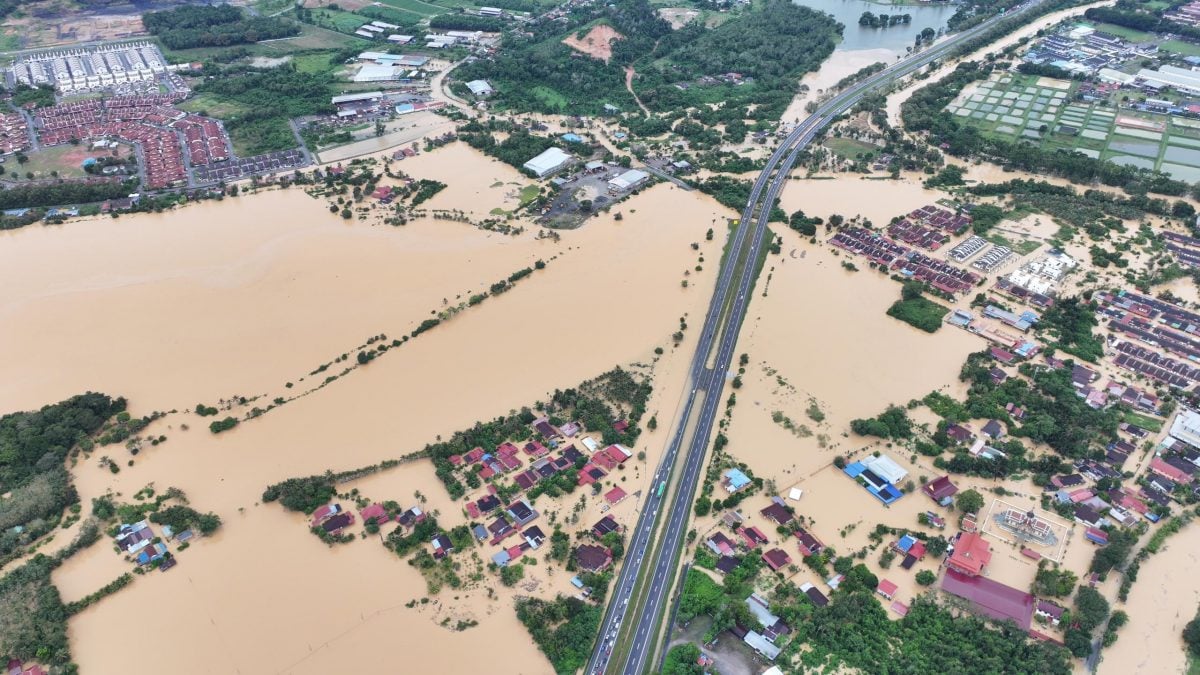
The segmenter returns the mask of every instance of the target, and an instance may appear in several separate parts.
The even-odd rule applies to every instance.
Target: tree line
[[[250,17],[240,8],[229,5],[186,5],[169,10],[142,14],[143,24],[149,33],[157,37],[170,49],[185,49],[201,47],[223,47],[241,44],[250,44],[264,40],[297,36],[300,32],[300,27],[289,21],[276,17]]]

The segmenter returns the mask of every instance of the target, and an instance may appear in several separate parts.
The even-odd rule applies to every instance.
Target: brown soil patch
[[[659,17],[668,22],[673,30],[677,30],[681,28],[697,18],[700,14],[699,10],[687,8],[661,8],[657,10]]]
[[[575,50],[607,63],[612,55],[612,43],[624,37],[611,26],[604,24],[594,26],[581,40],[577,35],[572,35],[562,40],[563,43]]]

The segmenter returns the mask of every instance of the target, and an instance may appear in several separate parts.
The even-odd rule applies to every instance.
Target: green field
[[[1152,432],[1157,432],[1161,430],[1164,423],[1165,422],[1161,419],[1137,413],[1131,411],[1126,413],[1124,417],[1125,422],[1139,426]]]
[[[539,85],[533,88],[532,92],[540,99],[545,102],[547,106],[556,107],[561,110],[565,108],[568,102],[566,98],[559,92],[551,88]]]
[[[35,178],[49,178],[56,170],[58,178],[81,178],[88,175],[82,168],[82,161],[88,157],[98,157],[113,154],[111,149],[88,150],[90,144],[82,143],[78,145],[61,145],[27,153],[28,160],[24,165],[13,162],[6,164],[8,170],[23,176],[28,172],[32,172]],[[118,150],[118,156],[127,157],[132,149],[127,145],[121,145]]]
[[[1097,30],[1112,34],[1130,41],[1137,42],[1148,42],[1154,40],[1154,34],[1116,25],[1104,23],[1094,24]]]
[[[209,94],[202,93],[194,96],[176,106],[185,111],[225,119],[241,115],[249,110],[242,104]]]
[[[334,52],[312,52],[293,56],[291,63],[301,72],[317,74],[318,73],[333,72],[343,65],[339,63],[331,63],[331,58]]]
[[[325,8],[313,9],[313,19],[318,26],[329,28],[343,33],[352,33],[364,24],[370,22],[369,18],[353,13]]]
[[[1004,75],[984,83],[971,93],[961,95],[946,108],[959,122],[976,127],[982,132],[1003,140],[1028,142],[1049,149],[1066,149],[1122,165],[1159,170],[1185,182],[1200,181],[1200,129],[1187,125],[1189,121],[1169,116],[1115,109],[1104,105],[1074,102],[1071,95],[1077,85],[1062,89],[1038,85],[1038,77]],[[1141,128],[1130,122],[1118,125],[1118,118],[1136,119]]]
[[[882,149],[872,144],[854,139],[835,137],[830,137],[821,144],[835,154],[846,159],[854,160],[868,153],[878,153]]]
[[[385,5],[394,8],[410,12],[422,17],[444,13],[446,8],[417,0],[379,0]]]
[[[1161,38],[1155,34],[1106,23],[1099,23],[1094,25],[1098,30],[1109,33],[1133,42],[1158,42]],[[1167,40],[1159,42],[1160,49],[1180,54],[1186,56],[1200,55],[1200,46],[1180,40]]]

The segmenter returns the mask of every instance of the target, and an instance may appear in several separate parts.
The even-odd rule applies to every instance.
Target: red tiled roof
[[[1012,620],[1025,630],[1029,630],[1034,609],[1034,598],[1031,594],[984,577],[964,575],[950,568],[944,576],[941,587],[944,591],[961,598],[971,601],[980,612],[996,620]]]
[[[755,527],[743,528],[738,530],[738,534],[746,541],[748,547],[754,548],[768,541],[765,535]]]
[[[1190,483],[1192,478],[1190,474],[1180,469],[1169,464],[1161,459],[1156,457],[1151,462],[1149,466],[1149,470],[1176,482],[1186,483]]]
[[[944,498],[952,496],[958,492],[958,488],[950,480],[948,476],[940,476],[927,484],[921,489],[925,494],[936,501],[940,502]]]
[[[627,495],[625,491],[619,486],[616,486],[604,495],[605,500],[610,504],[615,505],[624,499]]]
[[[990,561],[991,556],[990,547],[981,534],[971,532],[962,535],[955,546],[954,552],[947,563],[948,567],[968,575],[979,575]]]
[[[364,523],[374,521],[379,525],[387,521],[387,513],[383,506],[379,504],[371,504],[360,512],[362,518]]]
[[[879,581],[876,589],[879,593],[889,597],[895,594],[898,589],[897,585],[889,580],[885,579]]]
[[[777,570],[789,564],[791,560],[787,553],[781,549],[776,548],[763,553],[762,558],[766,564],[772,568],[772,570]]]

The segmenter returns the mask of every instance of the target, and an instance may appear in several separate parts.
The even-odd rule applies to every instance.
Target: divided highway
[[[687,391],[677,418],[678,422],[654,476],[626,549],[625,561],[601,624],[599,636],[585,672],[591,675],[610,673],[643,675],[657,650],[660,623],[674,578],[692,504],[738,336],[756,278],[770,214],[800,153],[828,123],[857,103],[866,94],[937,59],[955,47],[993,27],[997,21],[1010,20],[1046,0],[1030,0],[1011,11],[905,59],[837,94],[797,126],[775,150],[752,187],[750,199],[730,240],[692,361]],[[677,474],[679,456],[686,445],[682,471]]]

